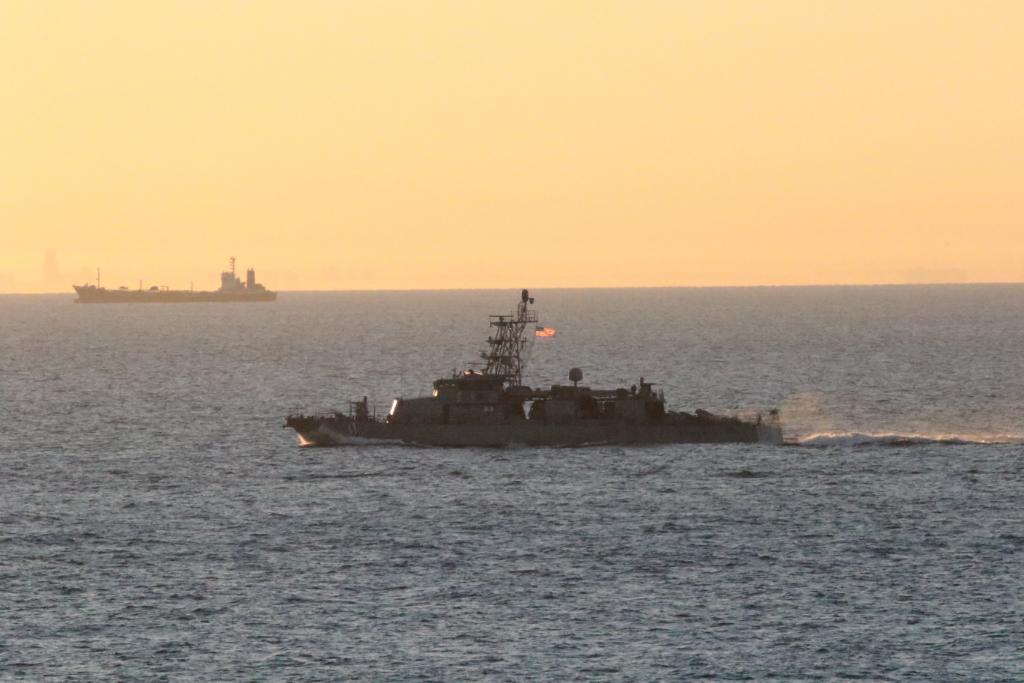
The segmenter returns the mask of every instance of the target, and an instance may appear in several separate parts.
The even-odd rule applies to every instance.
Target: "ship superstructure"
[[[371,414],[367,397],[351,403],[349,411],[318,415],[294,415],[286,418],[285,426],[296,430],[303,445],[337,445],[383,441],[432,446],[486,446],[529,445],[572,446],[607,443],[758,442],[782,443],[782,433],[776,410],[750,419],[714,415],[701,409],[691,413],[666,411],[664,395],[643,379],[631,387],[602,390],[579,385],[584,375],[577,367],[569,371],[570,385],[554,385],[548,388],[532,388],[523,384],[524,361],[538,318],[527,290],[523,290],[520,301],[510,314],[491,316],[484,370],[469,369],[434,381],[432,395],[412,398],[395,398],[387,415],[380,419]]]
[[[187,303],[210,302],[268,302],[276,300],[277,294],[256,281],[255,269],[248,268],[245,283],[235,273],[236,257],[230,257],[230,270],[221,272],[221,287],[214,291],[172,290],[166,287],[154,286],[143,288],[141,281],[137,290],[123,286],[116,289],[108,289],[101,286],[98,270],[96,284],[74,285],[78,297],[74,303]]]

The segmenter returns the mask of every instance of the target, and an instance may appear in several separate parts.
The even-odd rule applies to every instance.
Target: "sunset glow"
[[[214,288],[229,255],[254,268],[272,290],[330,289],[732,285],[1024,280],[1024,4],[1017,2],[605,2],[179,2],[6,0],[0,7],[0,292],[70,291],[71,283],[94,282],[98,266],[107,285]]]

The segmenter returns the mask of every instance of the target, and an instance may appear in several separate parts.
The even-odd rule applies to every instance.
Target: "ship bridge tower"
[[[525,363],[524,356],[534,338],[533,330],[528,327],[538,322],[537,312],[528,308],[535,300],[529,296],[529,291],[523,288],[520,301],[510,315],[491,315],[489,325],[493,330],[487,341],[489,348],[480,355],[487,362],[483,374],[500,377],[508,386],[522,386],[522,374]]]
[[[236,290],[242,287],[242,283],[237,277],[235,273],[235,268],[236,258],[233,256],[229,258],[230,267],[230,271],[223,271],[221,274],[221,291],[229,291]]]

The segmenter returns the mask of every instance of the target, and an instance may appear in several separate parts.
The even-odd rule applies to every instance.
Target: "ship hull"
[[[487,447],[532,446],[567,447],[608,444],[729,443],[783,443],[780,427],[730,418],[720,418],[672,424],[629,424],[623,423],[554,425],[525,421],[513,424],[482,425],[462,424],[391,424],[384,422],[358,422],[347,418],[317,417],[292,417],[285,424],[297,432],[301,444],[309,446],[338,446],[388,443],[440,447]]]
[[[154,292],[143,290],[116,290],[97,293],[80,291],[75,303],[92,304],[131,304],[154,303],[214,303],[237,302],[274,302],[277,297],[276,292],[226,292],[204,291],[200,292],[184,291],[160,291]]]

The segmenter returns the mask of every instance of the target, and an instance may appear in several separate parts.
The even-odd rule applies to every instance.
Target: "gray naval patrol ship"
[[[547,389],[523,386],[524,353],[533,341],[538,318],[527,290],[523,290],[521,300],[509,315],[491,315],[487,350],[481,354],[487,365],[482,371],[468,370],[434,382],[431,396],[395,399],[388,414],[381,419],[370,413],[367,397],[351,403],[348,413],[287,416],[284,427],[295,429],[303,446],[333,446],[382,442],[444,447],[559,446],[622,444],[729,442],[752,442],[783,443],[777,410],[751,419],[715,415],[699,409],[693,413],[666,411],[664,396],[641,378],[638,386],[601,390],[579,385],[583,373],[576,367],[568,373],[572,385],[555,385]]]

